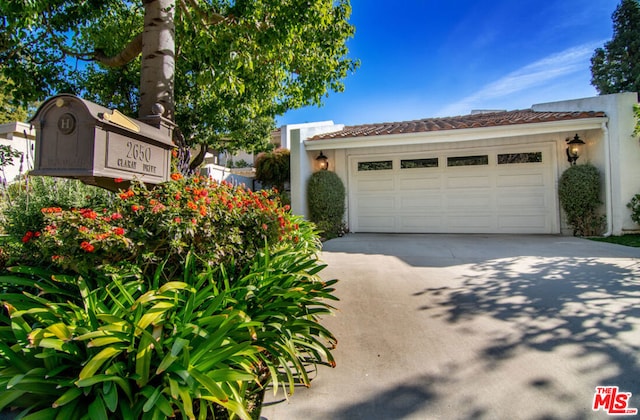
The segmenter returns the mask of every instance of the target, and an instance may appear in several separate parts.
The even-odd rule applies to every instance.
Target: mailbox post
[[[118,178],[127,181],[136,179],[148,184],[157,184],[169,180],[171,151],[174,147],[171,137],[173,126],[165,124],[164,127],[155,127],[140,121],[131,119],[118,112],[72,95],[62,94],[50,98],[41,105],[31,120],[36,129],[35,164],[31,174],[38,175],[79,179],[84,183],[114,190],[123,187],[113,181]]]

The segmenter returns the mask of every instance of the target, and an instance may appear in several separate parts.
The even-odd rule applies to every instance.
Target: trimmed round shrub
[[[576,236],[594,236],[599,234],[604,224],[605,218],[597,213],[597,209],[602,203],[600,199],[600,174],[597,168],[591,164],[573,165],[563,173],[559,181],[559,199],[566,216],[568,224],[573,228],[573,234]]]
[[[322,232],[326,239],[330,239],[337,236],[341,236],[344,230],[343,225],[343,218],[345,210],[345,188],[343,183],[339,176],[333,172],[327,171],[318,171],[311,176],[308,185],[307,192],[310,220],[315,223]]]

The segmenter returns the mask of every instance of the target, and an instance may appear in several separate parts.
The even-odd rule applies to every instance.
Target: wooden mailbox
[[[169,180],[171,151],[174,147],[171,139],[172,126],[165,126],[158,128],[127,117],[116,110],[111,110],[94,103],[72,95],[63,94],[52,97],[42,104],[31,121],[36,128],[35,165],[30,174],[78,179],[87,184],[100,186],[112,190],[124,187],[113,180],[129,181],[136,179],[148,184],[157,184]],[[158,122],[162,118],[157,116]]]

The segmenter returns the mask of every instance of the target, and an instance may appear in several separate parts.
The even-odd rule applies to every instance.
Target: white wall
[[[343,129],[345,125],[335,125],[332,120],[314,123],[296,124],[285,125],[281,129],[281,144],[283,147],[288,146],[291,158],[291,207],[292,213],[308,217],[307,196],[307,183],[312,173],[317,169],[315,166],[315,159],[320,152],[307,152],[304,145],[304,140],[308,139],[316,135],[321,134],[339,131]],[[328,151],[324,153],[329,157],[330,170],[335,169],[335,162],[332,158],[333,153]]]
[[[631,211],[625,206],[634,195],[640,193],[640,149],[639,138],[632,136],[636,122],[633,111],[633,105],[638,102],[638,93],[622,93],[610,95],[603,95],[595,97],[541,104],[537,104],[532,107],[534,111],[602,111],[606,113],[610,121],[602,128],[602,142],[597,138],[583,137],[587,143],[587,152],[586,159],[598,167],[604,176],[605,202],[605,208],[607,215],[608,233],[618,235],[626,232],[640,229],[630,218]]]
[[[22,122],[11,122],[13,123],[0,124],[0,144],[9,146],[18,151],[23,153],[24,159],[22,167],[22,174],[33,168],[33,154],[32,147],[35,137],[35,130],[32,130],[30,125]],[[4,169],[4,176],[7,182],[13,181],[20,173],[20,159],[16,158],[12,166],[9,166]],[[1,172],[0,177],[4,177]]]
[[[254,180],[254,173],[251,169],[245,170],[227,168],[227,167],[214,164],[206,164],[200,168],[200,173],[218,182],[226,181],[236,186],[243,185],[247,188],[254,190],[256,187]]]

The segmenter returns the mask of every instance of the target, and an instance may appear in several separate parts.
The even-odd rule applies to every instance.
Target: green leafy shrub
[[[138,265],[147,274],[154,272],[160,261],[165,265],[164,271],[168,278],[181,271],[185,254],[192,249],[206,265],[235,263],[240,268],[253,258],[266,242],[273,244],[300,241],[298,227],[301,219],[290,214],[288,206],[281,206],[270,191],[253,192],[224,182],[219,183],[200,176],[186,178],[174,173],[172,182],[162,184],[151,190],[140,184],[134,184],[117,195],[111,205],[104,207],[66,210],[56,207],[42,209],[45,224],[41,231],[21,232],[21,239],[25,244],[25,257],[37,261],[46,260],[64,269],[83,274],[93,267],[125,261]]]
[[[0,224],[5,233],[21,238],[28,230],[35,231],[41,230],[44,225],[44,217],[40,209],[47,207],[59,207],[63,209],[82,208],[97,205],[103,205],[112,199],[113,194],[100,188],[86,185],[77,180],[47,177],[33,176],[10,185],[3,191],[3,198],[0,204]]]
[[[230,161],[228,164],[230,168],[247,168],[252,167],[252,164],[251,164],[243,159],[241,159],[237,161]]]
[[[22,168],[23,153],[15,149],[8,145],[0,145],[0,175],[1,177],[0,182],[4,186],[7,181],[13,181],[11,180],[7,180],[6,175],[5,168],[14,164],[14,159],[21,159],[21,163],[20,168]]]
[[[630,201],[627,205],[628,208],[631,209],[632,213],[631,214],[631,218],[635,223],[640,224],[640,194],[636,194]]]
[[[312,224],[292,215],[266,192],[256,193],[198,177],[187,179],[175,174],[172,181],[149,191],[140,184],[120,192],[111,204],[101,209],[44,209],[45,229],[24,235],[24,247],[40,254],[40,267],[14,266],[0,276],[0,380],[0,410],[10,408],[29,418],[80,418],[87,414],[92,418],[155,419],[175,416],[183,418],[251,418],[267,384],[293,392],[294,383],[310,384],[307,371],[317,364],[335,365],[331,352],[336,338],[319,323],[319,317],[330,313],[334,281],[321,282],[318,274],[324,266],[318,260],[320,245]]]
[[[640,136],[640,105],[636,104],[634,104],[633,109],[636,121],[635,127],[634,130],[633,135],[638,136]]]
[[[0,274],[2,270],[12,263],[11,261],[15,256],[20,254],[22,250],[21,244],[13,239],[12,237],[6,236],[0,236]]]
[[[566,215],[568,224],[573,228],[574,235],[581,236],[594,236],[600,233],[605,221],[604,216],[598,215],[597,210],[602,203],[600,199],[600,175],[598,169],[591,164],[573,165],[563,173],[559,181],[558,189],[560,202]]]
[[[338,175],[330,171],[317,171],[310,178],[307,187],[307,196],[310,220],[315,223],[327,239],[333,238],[337,236],[342,236],[344,229],[343,218],[345,210],[345,187]]]
[[[256,173],[256,179],[264,185],[268,187],[273,187],[280,191],[284,191],[285,183],[290,180],[290,153],[289,149],[279,148],[271,152],[265,152],[261,153],[257,156],[255,161]]]

